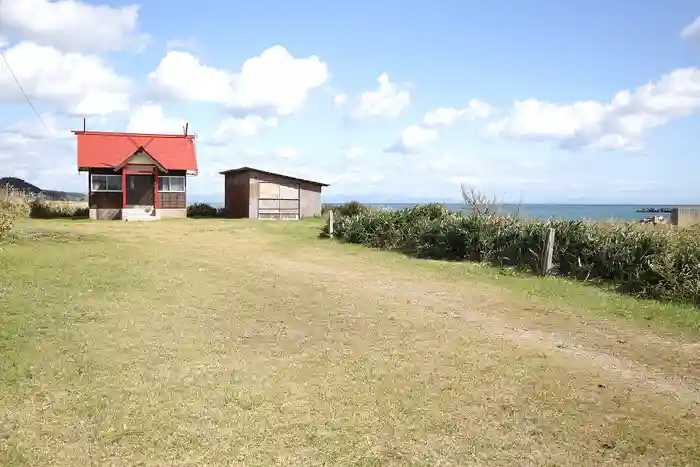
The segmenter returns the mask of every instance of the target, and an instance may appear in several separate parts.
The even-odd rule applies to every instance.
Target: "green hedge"
[[[196,218],[209,218],[226,217],[226,212],[225,208],[216,208],[206,203],[194,203],[187,206],[187,217]]]
[[[504,216],[489,216],[449,212],[442,204],[426,204],[396,211],[382,211],[366,207],[350,215],[342,215],[343,209],[335,210],[334,236],[342,240],[378,248],[397,250],[423,258],[482,261],[501,266],[510,266],[537,272],[545,234],[550,227],[556,229],[554,256],[555,274],[586,280],[608,281],[617,285],[624,291],[640,297],[690,302],[700,306],[700,236],[691,232],[671,230],[656,230],[636,224],[554,220],[543,221]],[[327,237],[329,228],[325,225],[320,235]]]

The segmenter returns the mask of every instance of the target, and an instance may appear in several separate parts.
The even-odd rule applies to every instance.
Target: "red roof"
[[[120,167],[135,153],[141,149],[167,170],[180,170],[197,171],[196,152],[193,135],[148,134],[84,131],[74,131],[77,137],[77,155],[78,169],[97,168],[109,168]]]

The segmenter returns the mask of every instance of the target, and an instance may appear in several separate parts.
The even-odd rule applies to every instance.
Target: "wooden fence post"
[[[333,238],[334,234],[334,215],[332,210],[330,210],[329,213],[329,237],[332,238]]]
[[[544,240],[544,246],[542,254],[542,260],[541,275],[544,276],[548,275],[551,270],[553,266],[553,252],[555,236],[555,228],[549,228]]]

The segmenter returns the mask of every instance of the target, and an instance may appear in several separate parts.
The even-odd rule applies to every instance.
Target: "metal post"
[[[332,238],[333,238],[334,234],[334,215],[332,210],[330,210],[329,213],[329,237]]]

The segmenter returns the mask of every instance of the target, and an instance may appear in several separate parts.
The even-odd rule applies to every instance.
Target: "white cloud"
[[[396,118],[410,103],[410,93],[405,90],[400,90],[396,83],[391,82],[387,73],[382,73],[377,80],[380,88],[376,91],[369,91],[361,94],[358,105],[353,111],[353,115],[357,118],[363,119],[375,117]]]
[[[366,149],[362,147],[354,146],[348,149],[345,153],[345,157],[348,159],[353,160],[357,159],[361,156],[366,153]]]
[[[64,112],[82,115],[104,115],[129,109],[131,81],[117,74],[102,61],[99,57],[74,53],[63,53],[51,47],[38,45],[33,43],[23,42],[5,51],[6,58],[18,80],[31,98],[38,100],[45,100],[56,104]],[[0,70],[0,100],[9,101],[22,101],[24,97],[8,70]]]
[[[486,118],[491,114],[492,110],[490,105],[486,102],[475,99],[469,101],[467,108],[459,109],[447,107],[441,107],[427,112],[423,119],[423,124],[430,127],[434,127],[442,125],[448,125],[459,119],[463,119],[470,122],[477,119]]]
[[[241,72],[234,77],[234,93],[231,106],[244,109],[273,108],[281,115],[290,115],[299,109],[306,99],[310,91],[322,85],[329,77],[327,65],[316,56],[299,59],[294,58],[283,46],[273,46],[263,52],[260,56],[249,59],[243,64]]]
[[[700,68],[685,68],[675,70],[661,77],[659,81],[641,86],[632,91],[626,90],[618,92],[609,103],[605,104],[595,101],[581,101],[566,105],[531,99],[516,102],[508,117],[489,125],[488,132],[492,135],[559,141],[562,147],[571,149],[586,148],[640,150],[646,132],[673,119],[688,116],[700,108]]]
[[[682,29],[681,33],[681,37],[686,38],[700,37],[700,16],[697,16],[693,22],[687,25]]]
[[[184,119],[168,117],[165,116],[162,107],[156,104],[145,104],[136,109],[130,118],[127,127],[127,132],[144,133],[155,133],[178,134],[183,132],[183,127],[186,123]]]
[[[297,157],[298,153],[295,149],[291,148],[278,148],[276,151],[276,155],[282,158],[287,159],[293,159]]]
[[[43,114],[42,119],[46,126],[33,114],[28,117],[10,125],[0,131],[0,159],[3,159],[2,168],[2,176],[17,176],[46,189],[82,189],[85,185],[77,171],[75,164],[75,152],[74,135],[70,132],[66,120],[50,114]]]
[[[346,94],[342,93],[337,93],[336,95],[335,93],[333,100],[334,100],[334,104],[339,107],[343,106],[347,101],[348,100],[348,96]]]
[[[255,115],[249,115],[243,118],[238,118],[232,117],[223,119],[217,126],[214,131],[211,141],[212,144],[226,144],[238,137],[246,137],[255,135],[267,128],[272,128],[277,127],[279,121],[275,118],[265,118]]]
[[[149,74],[148,79],[151,85],[179,99],[203,102],[224,103],[230,100],[232,95],[232,77],[226,71],[204,65],[194,56],[188,52],[176,51],[171,51],[161,60],[155,71]]]
[[[398,141],[385,150],[388,152],[394,152],[407,154],[419,152],[422,149],[427,145],[439,139],[439,134],[437,130],[431,128],[427,128],[417,125],[412,125],[403,130]]]
[[[576,102],[570,105],[560,105],[534,99],[515,102],[511,116],[491,125],[490,128],[498,133],[505,132],[512,136],[528,136],[548,138],[554,138],[558,137],[569,138],[586,128],[595,125],[603,118],[604,106],[596,101],[584,101]]]
[[[8,126],[5,130],[4,138],[9,137],[10,143],[16,143],[29,140],[66,139],[72,139],[74,136],[69,128],[61,126],[55,116],[48,114],[43,114],[40,121],[38,117],[24,119]]]
[[[193,55],[185,52],[171,51],[162,59],[156,70],[149,75],[149,80],[152,85],[173,97],[186,100],[221,103],[234,108],[254,111],[270,109],[281,115],[289,115],[299,110],[311,91],[325,83],[329,76],[327,65],[316,56],[304,58],[294,58],[283,46],[273,46],[258,56],[245,61],[240,72],[236,74],[203,64]]]
[[[2,0],[0,4],[0,28],[28,40],[56,47],[63,50],[78,51],[116,50],[142,47],[148,39],[147,35],[137,33],[136,28],[139,6],[133,5],[114,7],[107,5],[94,5],[76,0],[61,0],[57,1],[39,0]]]
[[[434,127],[440,125],[448,125],[452,123],[462,115],[462,110],[454,108],[441,107],[436,109],[428,111],[423,118],[423,124],[427,126]]]
[[[5,132],[0,132],[0,149],[9,150],[18,149],[27,144],[32,142],[34,139],[27,137],[20,133],[6,129]]]

